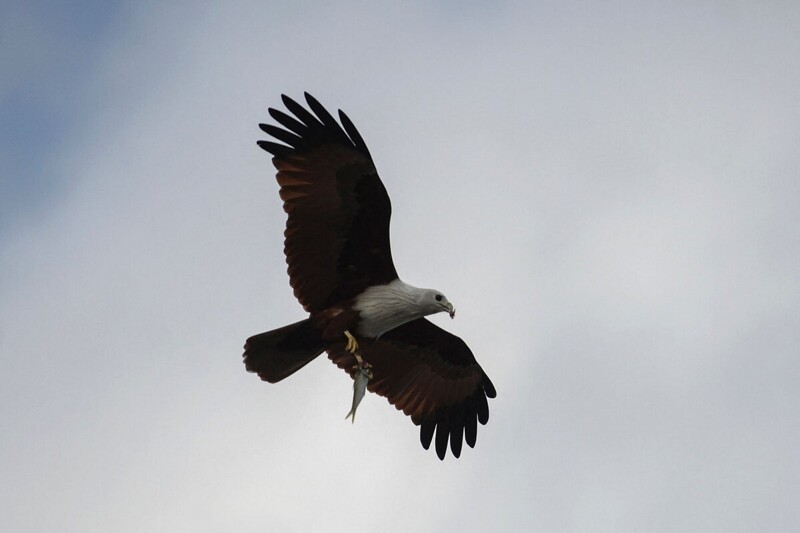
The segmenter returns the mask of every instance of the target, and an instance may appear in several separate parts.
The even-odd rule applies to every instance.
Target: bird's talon
[[[358,354],[356,353],[358,349],[358,343],[356,339],[350,332],[346,330],[344,334],[347,338],[346,350],[350,352],[358,358],[359,358]]]
[[[352,366],[352,370],[355,372],[360,372],[365,374],[369,379],[373,379],[373,374],[371,370],[372,369],[372,365],[356,354],[357,364]]]

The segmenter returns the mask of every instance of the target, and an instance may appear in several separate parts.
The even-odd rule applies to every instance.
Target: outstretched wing
[[[493,398],[497,395],[493,384],[477,362],[468,346],[459,338],[436,326],[423,317],[388,332],[376,340],[359,339],[359,352],[366,361],[372,365],[373,378],[368,382],[368,390],[387,398],[390,403],[410,417],[415,424],[420,426],[420,439],[424,448],[428,449],[435,435],[435,448],[440,460],[445,457],[448,441],[453,455],[459,457],[464,439],[471,448],[475,445],[477,434],[477,423],[486,424],[489,417],[487,398]],[[353,374],[354,357],[338,344],[328,350],[329,358],[339,367]]]
[[[283,102],[294,117],[270,107],[269,114],[284,128],[260,123],[261,130],[285,144],[259,140],[258,145],[272,154],[284,208],[288,216],[285,234],[285,252],[291,284],[295,295],[306,310],[312,313],[358,295],[369,286],[387,283],[397,278],[390,251],[389,230],[391,207],[388,195],[378,175],[364,141],[348,117],[340,109],[339,114],[341,125],[310,94],[304,93],[311,112],[284,94]]]

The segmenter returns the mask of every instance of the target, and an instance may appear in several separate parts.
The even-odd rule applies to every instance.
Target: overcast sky
[[[351,2],[70,2],[2,2],[0,29],[0,530],[105,532],[330,531],[752,532],[800,530],[800,216],[800,10],[795,2],[517,2]],[[433,319],[468,342],[498,390],[488,425],[479,428],[477,446],[443,462],[419,445],[417,428],[382,398],[368,394],[350,425],[351,379],[322,357],[277,386],[263,383],[240,363],[244,338],[304,318],[289,286],[282,250],[283,214],[269,157],[254,144],[264,136],[257,127],[284,92],[299,99],[306,89],[330,109],[344,108],[366,140],[393,202],[392,240],[395,263],[405,282],[441,289],[458,308],[457,320]]]

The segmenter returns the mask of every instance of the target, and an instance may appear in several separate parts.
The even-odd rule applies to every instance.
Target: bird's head
[[[455,308],[441,292],[430,289],[423,292],[422,305],[427,314],[433,314],[441,312],[447,312],[453,319],[455,315]]]

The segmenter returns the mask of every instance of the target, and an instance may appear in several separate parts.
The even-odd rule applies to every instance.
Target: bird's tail
[[[307,319],[296,323],[250,337],[244,345],[244,361],[247,370],[258,374],[261,379],[271,383],[275,383],[289,376],[310,362],[324,351],[325,345],[318,330],[312,326],[311,321]]]

